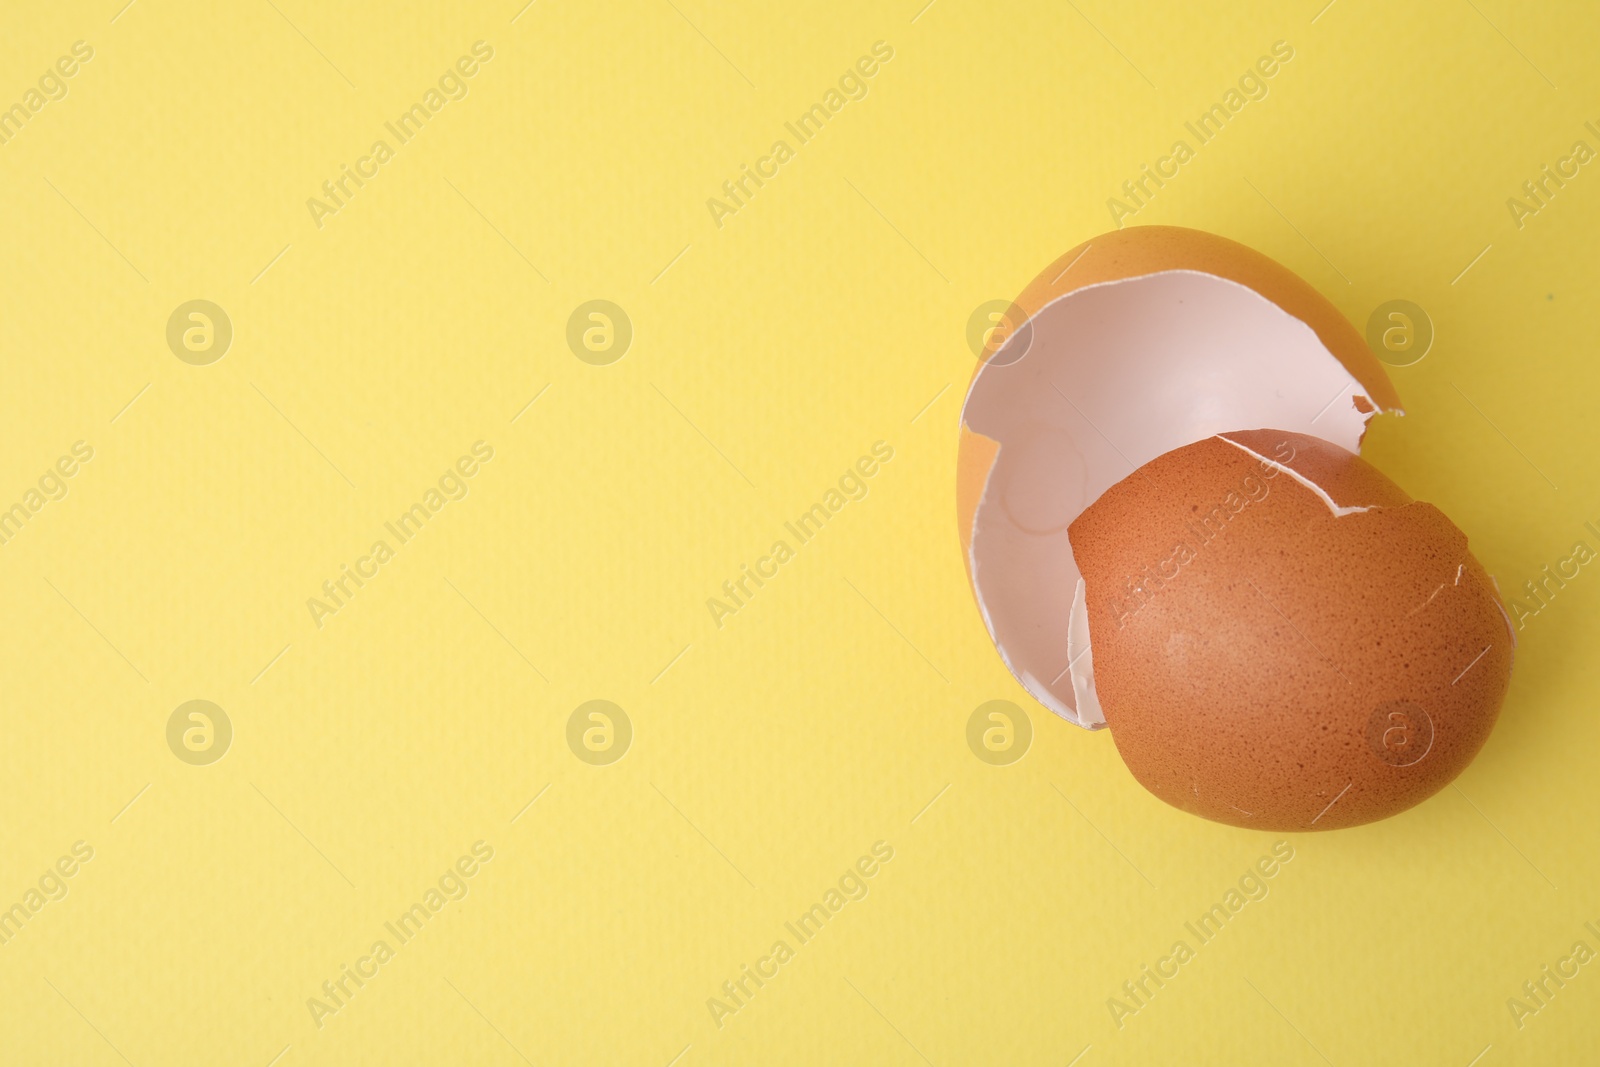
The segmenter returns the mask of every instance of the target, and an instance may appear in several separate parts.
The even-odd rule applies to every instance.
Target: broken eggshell
[[[1463,770],[1487,740],[1509,680],[1512,646],[1496,592],[1459,531],[1436,507],[1412,499],[1359,456],[1318,438],[1273,429],[1218,434],[1162,455],[1115,485],[1074,520],[1069,531],[1084,578],[1096,678],[1114,741],[1130,770],[1151,792],[1179,808],[1217,821],[1275,829],[1337,828],[1381,819],[1431,796]]]
[[[1493,724],[1511,667],[1511,638],[1498,597],[1454,526],[1430,505],[1416,504],[1357,456],[1368,420],[1380,410],[1399,412],[1399,400],[1381,365],[1349,322],[1310,285],[1262,254],[1215,235],[1172,227],[1137,227],[1103,235],[1064,255],[1024,291],[988,342],[963,407],[956,499],[963,556],[983,620],[1004,662],[1030,694],[1057,714],[1091,730],[1107,726],[1136,777],[1164,800],[1212,819],[1263,829],[1331,828],[1393,815],[1442,787],[1475,755]],[[1207,476],[1242,461],[1273,486],[1272,503],[1248,507],[1181,567],[1172,562],[1186,522],[1216,505]],[[1318,652],[1321,674],[1309,676],[1308,631],[1345,634],[1351,625],[1391,641],[1434,641],[1387,675],[1364,674],[1365,661],[1337,662],[1352,646]],[[1313,584],[1267,590],[1263,555],[1300,560],[1285,582],[1376,566],[1391,599],[1367,591],[1309,599]],[[1415,543],[1377,544],[1337,525],[1346,517],[1393,509]],[[1468,589],[1411,616],[1410,590],[1446,569],[1472,575]],[[1490,634],[1472,686],[1440,691],[1467,662],[1453,659],[1460,644]],[[1266,631],[1254,603],[1235,597],[1246,579],[1290,603]],[[1310,500],[1332,526],[1320,534],[1283,519]],[[1131,592],[1161,605],[1116,630]],[[1273,431],[1261,457],[1241,451],[1261,430]],[[1137,487],[1140,507],[1117,510]],[[1207,601],[1199,591],[1215,588],[1229,594]],[[1298,463],[1271,452],[1284,442]],[[1133,567],[1134,544],[1151,556]],[[1151,565],[1175,577],[1142,577]],[[1190,658],[1197,640],[1213,655]]]

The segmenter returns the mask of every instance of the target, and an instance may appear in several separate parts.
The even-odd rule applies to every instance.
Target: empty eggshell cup
[[[1486,741],[1509,683],[1515,639],[1494,583],[1470,553],[1465,535],[1436,507],[1413,499],[1358,455],[1367,422],[1379,412],[1400,413],[1398,394],[1363,338],[1325,297],[1276,261],[1220,236],[1174,227],[1136,227],[1105,234],[1065,254],[1029,285],[988,340],[964,402],[958,458],[957,509],[962,552],[983,622],[1008,669],[1036,700],[1064,719],[1091,730],[1107,727],[1131,773],[1152,793],[1182,810],[1232,825],[1273,830],[1333,829],[1379,820],[1417,804],[1456,778]]]

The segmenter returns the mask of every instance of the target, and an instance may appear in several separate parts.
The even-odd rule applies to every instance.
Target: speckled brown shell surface
[[[1107,491],[1072,523],[1068,534],[1084,578],[1096,684],[1112,737],[1131,772],[1150,791],[1178,808],[1227,824],[1274,830],[1330,829],[1373,821],[1403,811],[1446,786],[1471,760],[1489,736],[1508,685],[1513,653],[1509,625],[1491,581],[1469,551],[1465,535],[1432,505],[1414,501],[1361,457],[1317,438],[1276,430],[1249,430],[1212,437],[1161,455]]]

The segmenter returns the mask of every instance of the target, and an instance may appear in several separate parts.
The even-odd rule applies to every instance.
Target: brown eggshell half
[[[1081,609],[1081,578],[1067,534],[1069,523],[1098,496],[1137,467],[1173,449],[1240,426],[1281,426],[1357,449],[1372,414],[1400,403],[1381,365],[1335,306],[1291,271],[1258,252],[1216,235],[1173,227],[1134,227],[1099,236],[1062,256],[1025,289],[987,341],[962,410],[956,494],[960,548],[982,619],[1006,667],[1040,704],[1083,727],[1103,727]]]
[[[1223,823],[1279,831],[1330,829],[1366,823],[1401,812],[1443,788],[1472,760],[1490,733],[1508,685],[1514,650],[1509,626],[1494,586],[1468,549],[1465,535],[1432,505],[1414,501],[1361,457],[1315,437],[1273,429],[1220,434],[1159,456],[1106,491],[1070,525],[1069,536],[1083,575],[1099,702],[1119,752],[1135,777],[1154,794],[1180,809]]]

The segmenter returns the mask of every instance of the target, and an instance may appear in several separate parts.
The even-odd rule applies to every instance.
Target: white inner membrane
[[[968,428],[1000,445],[975,513],[970,560],[981,613],[1007,667],[1036,699],[1064,718],[1093,730],[1106,725],[1095,688],[1083,584],[1066,528],[1089,504],[1135,469],[1171,450],[1229,431],[1266,428],[1309,434],[1356,452],[1367,420],[1352,398],[1366,392],[1308,326],[1250,288],[1200,271],[1169,271],[1082,288],[1048,303],[978,371],[962,417]]]

